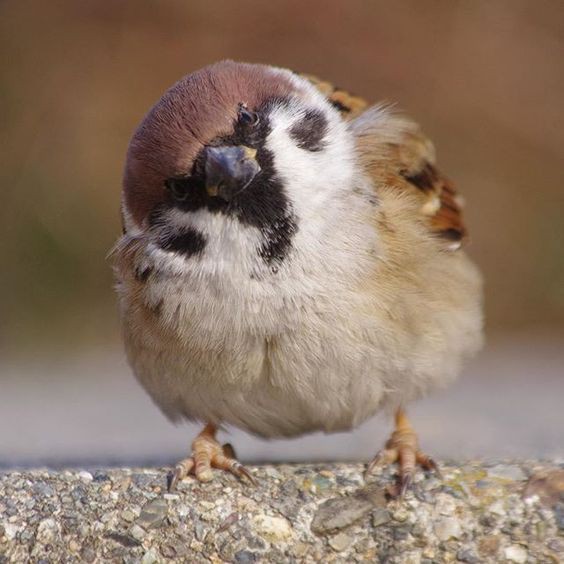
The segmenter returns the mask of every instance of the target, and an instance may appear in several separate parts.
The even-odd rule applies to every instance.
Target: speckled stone
[[[167,501],[162,498],[157,498],[146,503],[143,507],[140,516],[135,522],[140,526],[146,529],[157,528],[163,525],[166,518],[168,511]]]
[[[336,552],[341,552],[348,548],[354,540],[354,537],[351,536],[344,533],[339,533],[329,539],[329,544]]]
[[[458,561],[463,562],[470,564],[477,564],[481,562],[481,559],[473,547],[463,547],[457,552],[456,557]]]
[[[311,528],[314,533],[321,534],[337,531],[349,526],[365,516],[379,506],[385,505],[385,498],[383,490],[381,488],[371,485],[355,491],[352,495],[342,497],[332,498],[322,503],[315,514],[312,523]]]
[[[555,518],[557,526],[559,530],[564,532],[564,503],[558,503],[554,505]]]
[[[257,562],[385,562],[391,564],[435,564],[455,561],[476,564],[483,562],[561,562],[564,554],[562,531],[564,527],[563,468],[557,463],[530,461],[503,461],[482,463],[477,461],[460,464],[442,463],[442,479],[417,473],[412,490],[401,500],[387,498],[386,489],[394,480],[395,468],[385,468],[365,484],[361,464],[328,464],[262,466],[251,469],[258,480],[257,488],[236,480],[233,476],[216,472],[214,481],[203,485],[186,478],[172,494],[166,491],[166,469],[116,469],[49,471],[43,469],[0,473],[0,562],[117,562],[143,564],[175,562],[251,564]]]
[[[288,521],[284,518],[261,514],[254,516],[253,523],[254,529],[263,537],[272,542],[276,542],[285,540],[292,536],[292,528]]]
[[[434,523],[434,530],[437,537],[440,541],[446,541],[450,539],[457,539],[461,538],[462,534],[462,530],[458,519],[445,517],[441,517]]]
[[[523,471],[520,466],[513,464],[498,464],[487,469],[488,475],[490,477],[506,480],[517,481],[525,480],[527,477]]]
[[[524,564],[527,560],[528,555],[526,549],[521,546],[517,545],[510,545],[504,549],[504,555],[507,560],[514,563],[519,564]]]

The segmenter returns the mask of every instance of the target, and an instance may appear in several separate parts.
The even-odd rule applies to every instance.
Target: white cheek
[[[267,148],[273,153],[276,172],[281,178],[286,192],[299,216],[308,215],[328,204],[338,193],[349,189],[354,172],[354,152],[352,139],[345,125],[339,117],[327,112],[326,108],[320,108],[328,118],[328,126],[324,141],[324,148],[320,151],[314,152],[299,148],[288,132],[293,125],[303,117],[303,112],[294,111],[290,108],[281,108],[271,115],[272,130],[266,141]]]

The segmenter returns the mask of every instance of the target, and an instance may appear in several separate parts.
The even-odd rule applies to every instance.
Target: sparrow
[[[222,61],[187,75],[169,89],[149,111],[132,136],[126,157],[121,205],[123,233],[113,252],[126,354],[137,379],[170,421],[200,421],[205,427],[193,442],[190,456],[177,464],[169,477],[170,488],[190,474],[203,483],[212,479],[216,468],[253,481],[253,474],[238,462],[231,446],[218,443],[215,432],[223,426],[234,426],[265,438],[292,437],[318,431],[329,433],[352,429],[382,410],[395,416],[395,431],[367,468],[369,473],[378,465],[399,463],[397,490],[402,494],[410,487],[416,467],[436,469],[435,461],[420,450],[416,434],[406,414],[407,404],[455,380],[464,359],[479,350],[483,339],[481,274],[462,248],[468,236],[461,214],[462,201],[451,182],[436,168],[434,146],[415,123],[388,105],[369,106],[364,100],[319,79],[272,66]]]

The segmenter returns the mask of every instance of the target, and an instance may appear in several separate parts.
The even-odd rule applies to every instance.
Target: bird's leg
[[[397,462],[399,467],[398,486],[393,495],[403,496],[412,484],[416,465],[420,465],[424,470],[433,470],[440,475],[438,467],[434,460],[422,452],[419,448],[417,436],[408,419],[405,412],[402,408],[398,408],[395,415],[395,429],[385,446],[374,458],[369,464],[366,471],[367,476],[378,466]]]
[[[246,478],[255,485],[255,480],[248,470],[237,461],[232,447],[228,444],[221,446],[215,437],[217,430],[213,424],[207,424],[202,431],[194,440],[192,444],[192,455],[176,464],[175,468],[167,476],[168,488],[170,492],[179,481],[193,473],[199,482],[207,482],[213,479],[212,468],[228,471],[239,478]]]

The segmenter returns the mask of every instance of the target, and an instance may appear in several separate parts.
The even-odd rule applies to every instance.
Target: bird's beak
[[[227,201],[247,187],[261,169],[256,159],[257,150],[244,146],[221,146],[217,147],[205,147],[205,184],[207,193],[211,197],[219,197]]]

